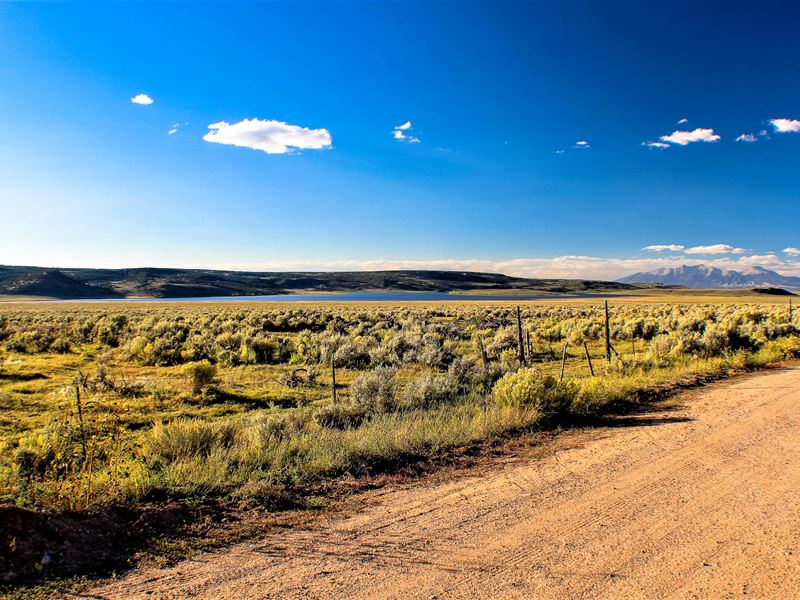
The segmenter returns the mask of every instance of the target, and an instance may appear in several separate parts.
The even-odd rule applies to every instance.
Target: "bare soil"
[[[118,579],[101,582],[84,597],[117,598],[481,598],[799,597],[800,586],[800,368],[794,367],[743,377],[676,396],[654,410],[617,417],[603,429],[560,436],[561,450],[532,456],[530,452],[487,460],[447,478],[431,477],[415,483],[399,483],[361,494],[350,502],[352,510],[334,512],[313,522],[309,528],[277,531],[259,539],[198,556],[166,568],[143,566]]]

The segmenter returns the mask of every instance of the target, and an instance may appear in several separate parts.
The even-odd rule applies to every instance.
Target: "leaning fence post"
[[[565,342],[562,351],[562,353],[560,371],[560,376],[559,381],[560,383],[563,379],[564,375],[565,365],[567,346],[568,342]]]
[[[523,337],[523,332],[521,314],[520,308],[518,305],[516,308],[517,321],[518,337],[518,347],[519,359],[521,363],[525,364],[525,351]]]
[[[587,343],[584,340],[583,344],[588,365],[591,377],[592,376],[594,376],[594,372],[590,354],[589,351]]]

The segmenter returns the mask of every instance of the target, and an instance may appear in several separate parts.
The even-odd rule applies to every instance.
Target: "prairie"
[[[7,303],[0,305],[0,502],[47,514],[74,511],[89,514],[107,505],[238,503],[269,508],[312,505],[326,482],[387,472],[443,456],[453,450],[521,433],[591,420],[604,413],[640,403],[667,383],[756,367],[800,356],[797,318],[792,321],[785,301],[755,302],[710,295],[694,302],[654,297],[613,298],[608,318],[608,353],[603,302],[465,302],[396,304],[122,303]]]

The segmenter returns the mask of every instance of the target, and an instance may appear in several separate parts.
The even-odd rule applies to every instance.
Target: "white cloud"
[[[714,245],[701,246],[697,246],[685,249],[685,254],[707,254],[711,255],[722,254],[745,254],[747,249],[735,247],[727,244],[712,244]]]
[[[232,124],[222,121],[208,125],[209,132],[203,137],[204,141],[254,149],[270,154],[283,154],[290,153],[297,149],[329,149],[332,145],[332,137],[327,129],[311,129],[273,120],[254,119],[248,119]]]
[[[684,124],[688,122],[688,119],[684,117],[685,118],[681,118],[677,123],[678,124]]]
[[[665,149],[670,147],[670,144],[662,142],[652,141],[642,142],[641,146],[642,145],[651,148]]]
[[[800,257],[800,248],[792,247],[787,247],[782,250],[782,252],[790,256],[796,257]]]
[[[179,123],[175,123],[168,131],[168,135],[174,135],[178,130],[180,126],[180,124]]]
[[[575,147],[578,148],[590,148],[590,144],[586,141],[584,140],[580,140],[575,143]]]
[[[716,134],[713,129],[707,128],[697,128],[692,131],[687,131],[675,130],[672,134],[661,136],[660,139],[663,142],[668,142],[684,146],[694,142],[719,142],[720,136]]]
[[[130,101],[137,104],[144,105],[150,105],[154,102],[152,98],[148,95],[143,93],[139,93],[131,98]]]
[[[412,130],[412,123],[409,121],[407,121],[402,124],[394,127],[392,133],[392,135],[396,140],[411,143],[419,143],[420,139],[412,135],[407,135],[403,132],[407,132]]]
[[[561,149],[555,150],[554,154],[564,154],[565,152],[565,150]]]
[[[650,245],[643,248],[643,250],[648,251],[656,252],[671,251],[681,251],[685,249],[684,245],[670,244],[658,244],[656,245]]]
[[[749,134],[743,134],[739,135],[736,139],[737,142],[745,142],[750,143],[755,142],[757,141],[757,137],[753,134],[751,133],[747,133]]]
[[[789,132],[800,132],[800,120],[782,118],[770,119],[770,124],[772,124],[776,132],[782,133]]]

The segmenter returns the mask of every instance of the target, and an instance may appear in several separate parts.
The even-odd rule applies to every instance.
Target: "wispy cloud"
[[[654,141],[648,141],[647,142],[643,142],[640,144],[649,148],[665,149],[670,147],[670,144],[662,142]]]
[[[392,135],[395,139],[399,141],[403,141],[409,143],[419,143],[420,141],[418,138],[412,135],[408,135],[406,132],[413,130],[412,124],[409,120],[399,125],[398,125],[393,128]]]
[[[144,93],[140,93],[129,99],[133,103],[143,105],[150,105],[154,102],[152,98],[148,95]]]
[[[739,135],[736,139],[737,142],[743,142],[750,143],[757,142],[758,138],[752,132],[747,134],[743,134]]]
[[[705,254],[709,255],[728,254],[745,254],[748,250],[736,247],[726,244],[714,244],[712,245],[690,247],[685,249],[685,254]]]
[[[720,136],[713,131],[715,130],[708,128],[697,128],[691,131],[687,131],[675,130],[672,134],[661,136],[659,139],[663,142],[667,142],[680,145],[685,146],[691,143],[700,142],[716,142],[720,140]]]
[[[178,132],[180,125],[179,123],[175,123],[168,131],[168,135],[173,135]]]
[[[800,132],[800,120],[782,118],[770,119],[770,123],[774,128],[777,133],[795,132]]]
[[[575,143],[575,147],[578,148],[589,148],[591,147],[588,141],[584,140],[580,140]]]
[[[208,125],[209,132],[202,139],[209,142],[248,148],[261,151],[270,154],[284,154],[291,153],[297,149],[328,149],[332,147],[332,137],[327,129],[312,129],[288,124],[283,121],[254,119],[248,119],[232,124],[222,121]]]
[[[643,248],[643,250],[648,251],[654,252],[675,251],[683,251],[685,248],[685,246],[676,244],[657,244],[655,245],[650,245]]]
[[[679,125],[683,124],[688,123],[688,119],[684,117],[685,118],[681,118],[677,123]]]
[[[800,248],[792,247],[787,247],[782,250],[783,253],[794,257],[800,257]]]

